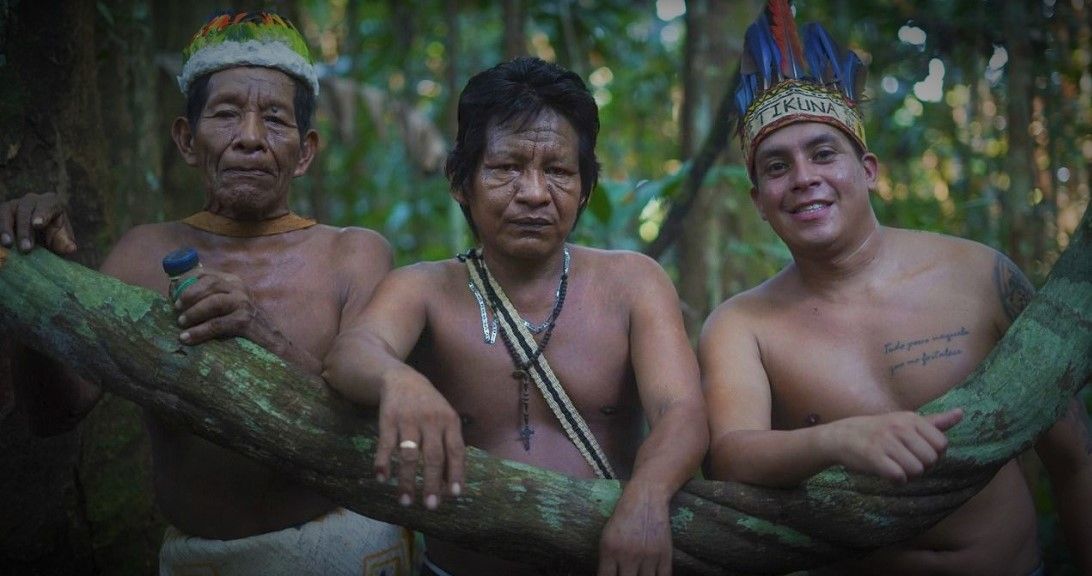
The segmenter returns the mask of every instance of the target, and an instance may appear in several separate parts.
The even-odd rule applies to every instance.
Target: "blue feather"
[[[770,30],[768,21],[764,12],[754,23],[749,26],[745,34],[744,50],[750,56],[755,65],[758,82],[762,90],[767,89],[780,79],[781,56]]]
[[[843,80],[843,72],[841,64],[841,50],[823,27],[819,24],[814,22],[806,25],[803,32],[805,57],[807,61],[812,75],[817,82],[827,85],[834,83],[842,84]]]
[[[739,117],[744,116],[752,103],[758,95],[757,80],[756,75],[752,74],[746,74],[741,76],[740,83],[735,95],[735,99]]]
[[[844,76],[841,83],[842,90],[850,102],[856,102],[859,98],[863,90],[866,68],[859,58],[852,50],[847,52],[842,64]]]
[[[749,76],[745,78],[741,78],[741,81],[735,95],[735,101],[739,118],[743,117],[754,98],[753,94],[750,90],[747,80],[749,79],[753,80],[754,76]]]

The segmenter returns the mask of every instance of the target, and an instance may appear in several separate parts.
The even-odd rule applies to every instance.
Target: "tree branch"
[[[692,161],[680,194],[672,200],[672,205],[657,236],[642,252],[654,259],[659,259],[663,254],[678,238],[682,232],[684,220],[692,207],[707,174],[731,140],[732,129],[736,124],[738,113],[735,107],[735,93],[741,80],[738,68],[729,88],[720,102],[711,127],[697,154]]]
[[[397,506],[395,485],[375,482],[372,461],[376,441],[371,421],[332,393],[319,379],[307,376],[252,343],[239,339],[211,342],[194,347],[180,346],[169,305],[154,293],[127,285],[39,250],[25,256],[0,250],[0,323],[7,333],[97,379],[107,388],[204,437],[279,469],[359,513],[406,526],[478,550],[535,564],[553,571],[594,567],[599,534],[621,491],[617,481],[574,479],[469,449],[465,493],[434,512]],[[677,573],[781,573],[812,567],[914,536],[948,514],[976,492],[1001,465],[1024,450],[1062,414],[1070,397],[1088,381],[1092,362],[1092,266],[1088,212],[1041,291],[994,350],[966,382],[922,409],[930,413],[961,405],[965,420],[950,431],[947,457],[926,477],[900,487],[833,467],[793,490],[776,490],[731,483],[691,481],[672,500],[672,522]]]

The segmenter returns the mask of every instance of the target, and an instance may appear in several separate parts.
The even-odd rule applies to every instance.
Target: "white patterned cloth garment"
[[[344,509],[338,509],[317,519],[300,526],[233,540],[214,540],[185,535],[171,525],[167,528],[159,556],[159,576],[276,576],[281,575],[410,576],[413,534],[403,528],[371,519]]]

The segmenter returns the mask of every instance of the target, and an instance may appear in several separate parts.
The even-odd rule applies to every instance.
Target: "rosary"
[[[531,376],[530,371],[549,344],[556,321],[564,302],[568,284],[570,257],[567,246],[564,250],[564,266],[555,297],[555,304],[548,318],[541,325],[534,325],[521,318],[527,328],[534,334],[544,333],[540,344],[525,362],[521,362],[513,341],[514,336],[510,335],[507,330],[499,330],[503,341],[516,368],[510,375],[520,384],[519,404],[521,423],[519,438],[523,445],[525,451],[529,451],[531,438],[535,430],[530,424],[529,407]],[[484,299],[471,280],[469,286],[479,305],[482,319],[483,335],[486,342],[492,344],[498,331],[496,318],[497,310],[503,306],[499,298],[489,282],[484,282],[490,306],[494,313],[494,320],[490,331],[486,316]],[[488,278],[489,273],[476,252],[472,251],[465,256],[473,260],[473,264],[483,278]]]

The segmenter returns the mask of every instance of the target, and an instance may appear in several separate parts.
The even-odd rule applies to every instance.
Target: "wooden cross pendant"
[[[523,444],[524,451],[530,451],[530,443],[531,437],[534,433],[534,427],[525,424],[520,431],[520,438]]]

